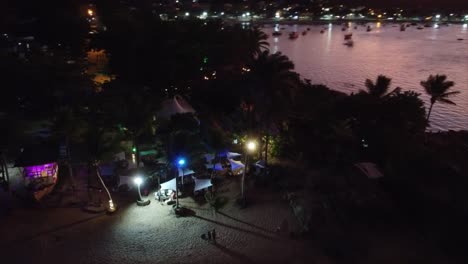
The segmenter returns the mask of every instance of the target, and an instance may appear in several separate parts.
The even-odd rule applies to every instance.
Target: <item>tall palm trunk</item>
[[[106,192],[108,196],[110,202],[111,200],[112,202],[112,198],[110,192],[107,187],[102,178],[100,174],[99,167],[97,163],[97,161],[95,161],[93,165],[94,165],[96,172],[97,176]]]
[[[135,152],[136,165],[137,169],[139,168],[140,158],[138,145],[137,141],[137,137],[135,136],[133,139],[134,146]]]
[[[426,120],[427,124],[429,124],[429,120],[431,113],[434,103],[435,102],[431,102],[431,103],[427,116]]]
[[[265,167],[267,166],[268,162],[268,154],[269,138],[270,136],[268,132],[266,134],[265,151]]]

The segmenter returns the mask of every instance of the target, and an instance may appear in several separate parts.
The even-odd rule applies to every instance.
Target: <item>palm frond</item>
[[[448,99],[442,98],[440,98],[436,100],[436,101],[446,104],[455,105],[457,104],[452,101]]]

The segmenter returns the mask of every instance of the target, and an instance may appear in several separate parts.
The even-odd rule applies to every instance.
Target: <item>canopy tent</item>
[[[230,163],[231,169],[235,174],[238,174],[241,170],[245,168],[245,166],[242,162],[231,159],[228,159],[229,163]],[[205,164],[205,167],[208,169],[212,169],[216,171],[220,171],[224,170],[224,169],[220,163],[215,163],[217,164]]]
[[[170,190],[174,190],[174,192],[177,188],[176,183],[176,178],[173,179],[168,181],[160,184],[162,190],[166,189]]]
[[[233,171],[245,168],[245,166],[242,162],[231,159],[229,159],[230,165],[231,163],[231,168]]]
[[[178,170],[178,175],[179,177],[183,177],[191,175],[195,173],[193,170],[187,169],[183,169],[183,171],[180,167]]]
[[[376,164],[368,162],[361,162],[363,163],[358,163],[354,164],[360,171],[370,179],[375,179],[383,177],[383,175],[379,169],[378,168]]]
[[[161,103],[161,109],[158,113],[158,116],[162,118],[168,119],[172,116],[176,114],[191,113],[195,113],[195,111],[191,105],[183,98],[179,95],[177,95],[172,98],[166,100]]]
[[[242,155],[239,153],[231,152],[227,152],[226,154],[227,158],[234,158],[239,157]]]
[[[229,159],[239,157],[242,155],[240,153],[230,152],[225,152],[223,153],[218,153],[218,157],[227,157]],[[207,161],[207,162],[211,162],[215,157],[215,155],[210,153],[206,153],[208,154],[204,154],[204,156]]]
[[[193,179],[195,183],[194,192],[208,188],[212,186],[211,180],[209,179],[198,179],[194,177],[193,178]]]

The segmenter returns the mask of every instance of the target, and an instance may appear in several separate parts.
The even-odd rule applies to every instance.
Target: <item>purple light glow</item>
[[[25,177],[33,178],[44,177],[50,177],[55,176],[57,169],[57,164],[55,163],[51,163],[47,164],[39,165],[24,167],[24,172],[23,172]]]

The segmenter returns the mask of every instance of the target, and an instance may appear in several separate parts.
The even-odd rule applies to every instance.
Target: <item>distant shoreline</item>
[[[468,23],[463,21],[436,21],[414,20],[409,19],[401,20],[386,20],[364,19],[349,19],[327,20],[308,19],[304,20],[291,20],[261,19],[244,20],[234,19],[225,19],[225,21],[234,21],[240,23],[251,23],[256,25],[273,24],[281,24],[288,25],[293,24],[312,25],[335,24],[339,24],[351,22],[359,24],[374,23],[380,22],[383,23],[390,23],[395,24],[410,23],[427,24],[425,23],[436,24],[463,24]]]

